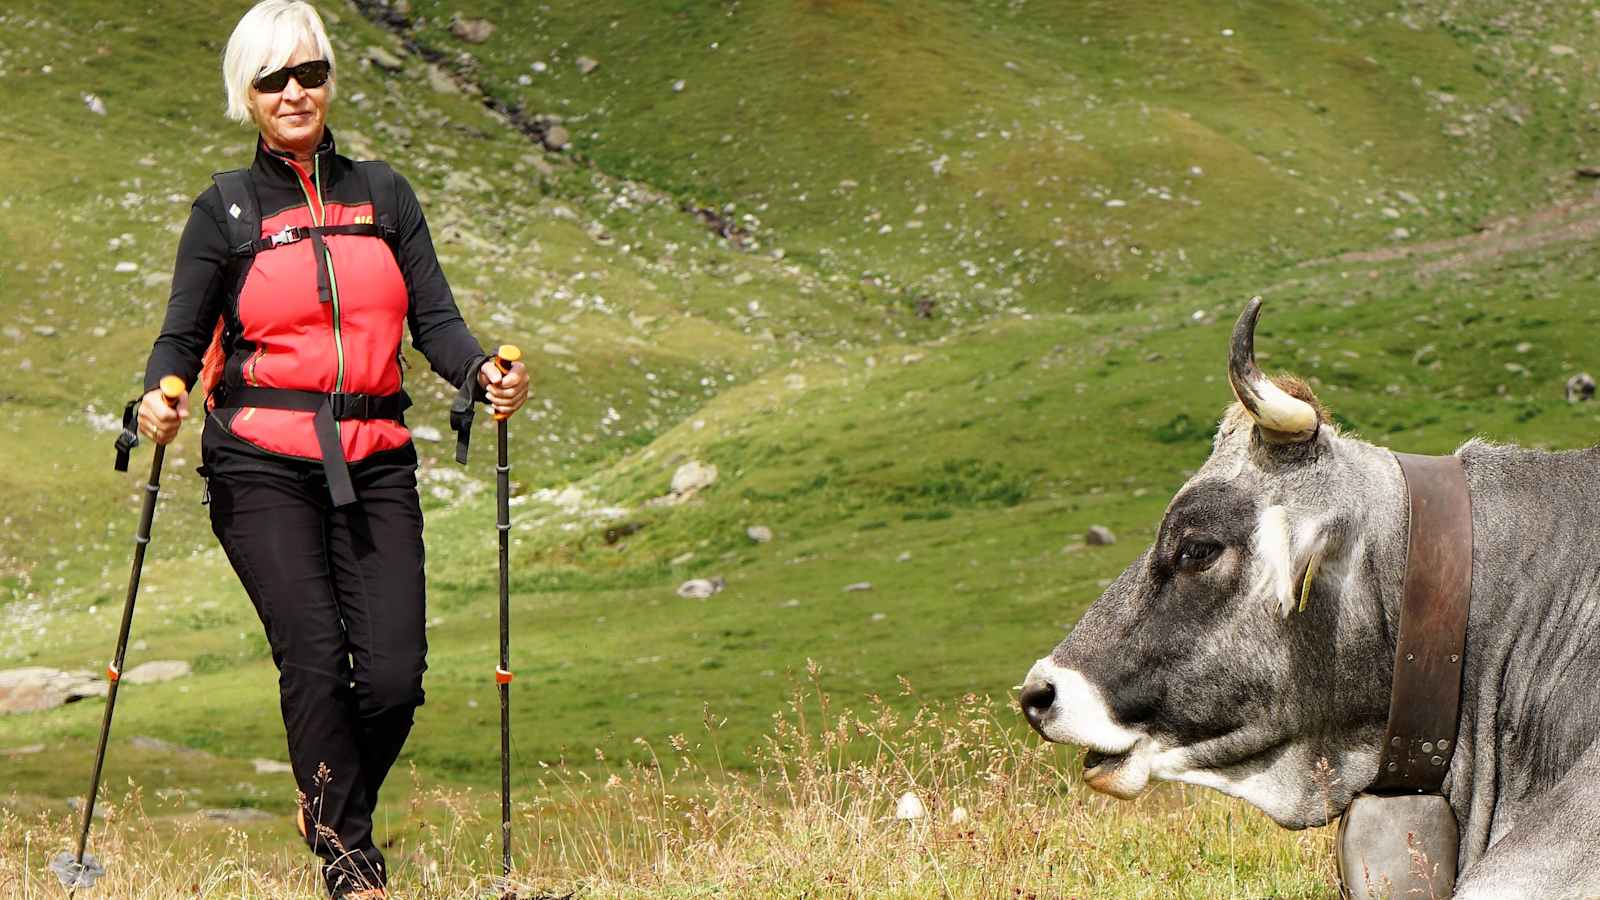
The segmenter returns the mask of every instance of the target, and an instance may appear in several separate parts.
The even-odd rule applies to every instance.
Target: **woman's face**
[[[266,93],[250,88],[250,101],[253,117],[266,143],[271,148],[292,153],[298,157],[307,157],[314,151],[322,136],[329,102],[329,81],[315,88],[306,89],[292,76],[282,92]],[[310,42],[301,45],[285,65],[292,67],[321,57]]]

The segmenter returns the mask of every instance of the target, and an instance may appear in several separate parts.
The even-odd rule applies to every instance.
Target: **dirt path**
[[[1454,238],[1398,245],[1375,250],[1355,251],[1302,263],[1303,268],[1335,264],[1384,263],[1402,260],[1416,260],[1416,274],[1424,277],[1464,268],[1512,254],[1525,252],[1556,244],[1593,239],[1600,235],[1600,191],[1585,198],[1558,203],[1530,213],[1490,221],[1475,233]]]

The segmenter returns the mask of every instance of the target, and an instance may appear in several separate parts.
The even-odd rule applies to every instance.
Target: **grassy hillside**
[[[1595,151],[1594,19],[1583,5],[1458,3],[1056,4],[806,4],[412,3],[404,24],[376,25],[354,6],[323,2],[341,61],[333,127],[346,153],[390,159],[418,187],[462,309],[485,343],[520,342],[539,382],[528,415],[514,424],[514,696],[519,792],[562,849],[596,823],[539,781],[556,765],[578,786],[654,760],[650,747],[713,722],[720,783],[759,775],[773,720],[814,661],[836,702],[862,707],[873,694],[901,713],[971,693],[993,698],[997,725],[1031,747],[1006,692],[1149,538],[1169,496],[1201,461],[1228,393],[1222,369],[1227,329],[1247,296],[1268,298],[1258,342],[1264,364],[1306,374],[1345,427],[1405,450],[1442,453],[1472,434],[1556,448],[1593,443],[1600,411],[1562,400],[1567,375],[1593,369],[1596,198],[1571,172]],[[164,306],[176,233],[211,172],[245,164],[253,135],[225,123],[216,60],[241,5],[171,1],[156,16],[101,1],[15,2],[1,14],[0,258],[0,455],[0,665],[99,669],[112,648],[147,448],[125,476],[110,471],[111,415],[134,393]],[[256,774],[249,760],[285,754],[265,641],[205,522],[193,422],[171,451],[129,660],[187,658],[196,676],[123,694],[107,781],[166,793],[157,831],[184,847],[223,839],[177,815],[201,807],[291,808],[288,779]],[[417,836],[446,814],[421,802],[429,791],[492,787],[495,777],[493,486],[486,429],[465,471],[443,443],[421,442],[431,570],[429,697],[408,750],[416,781],[394,785],[389,828]],[[102,707],[93,702],[0,720],[7,793],[1,843],[84,787]],[[1312,846],[1255,826],[1246,893],[1312,892],[1325,871],[1287,887],[1263,874]],[[1163,793],[1213,843],[1247,813],[1195,794]],[[685,505],[651,505],[688,459],[718,466],[718,482]],[[413,354],[414,423],[445,427],[445,389]],[[572,133],[569,152],[548,155],[490,105]],[[466,45],[448,30],[452,13],[495,22],[487,43]],[[719,575],[728,589],[703,602],[674,595],[681,580]],[[1202,865],[1176,862],[1174,889],[1215,894]],[[1060,816],[1110,815],[1061,781]],[[692,210],[713,210],[749,237],[718,237]],[[1089,524],[1113,528],[1114,547],[1084,547]],[[248,832],[281,849],[282,819]],[[1028,869],[1019,884],[1049,891],[1052,871]],[[396,73],[367,61],[374,46],[403,60]],[[744,536],[753,524],[776,532],[768,545]]]

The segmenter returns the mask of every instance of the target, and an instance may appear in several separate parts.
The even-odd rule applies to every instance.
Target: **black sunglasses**
[[[286,88],[288,81],[292,76],[303,89],[312,89],[322,86],[329,78],[331,71],[331,63],[324,58],[305,62],[295,66],[282,68],[257,78],[254,83],[255,89],[261,93],[278,93]]]

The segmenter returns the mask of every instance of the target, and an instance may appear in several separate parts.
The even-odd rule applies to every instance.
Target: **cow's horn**
[[[1260,297],[1253,297],[1238,320],[1232,335],[1229,358],[1229,380],[1235,395],[1257,425],[1264,440],[1273,443],[1300,443],[1314,436],[1319,424],[1319,416],[1314,406],[1285,392],[1262,374],[1256,364],[1253,347],[1254,332],[1262,301]]]

